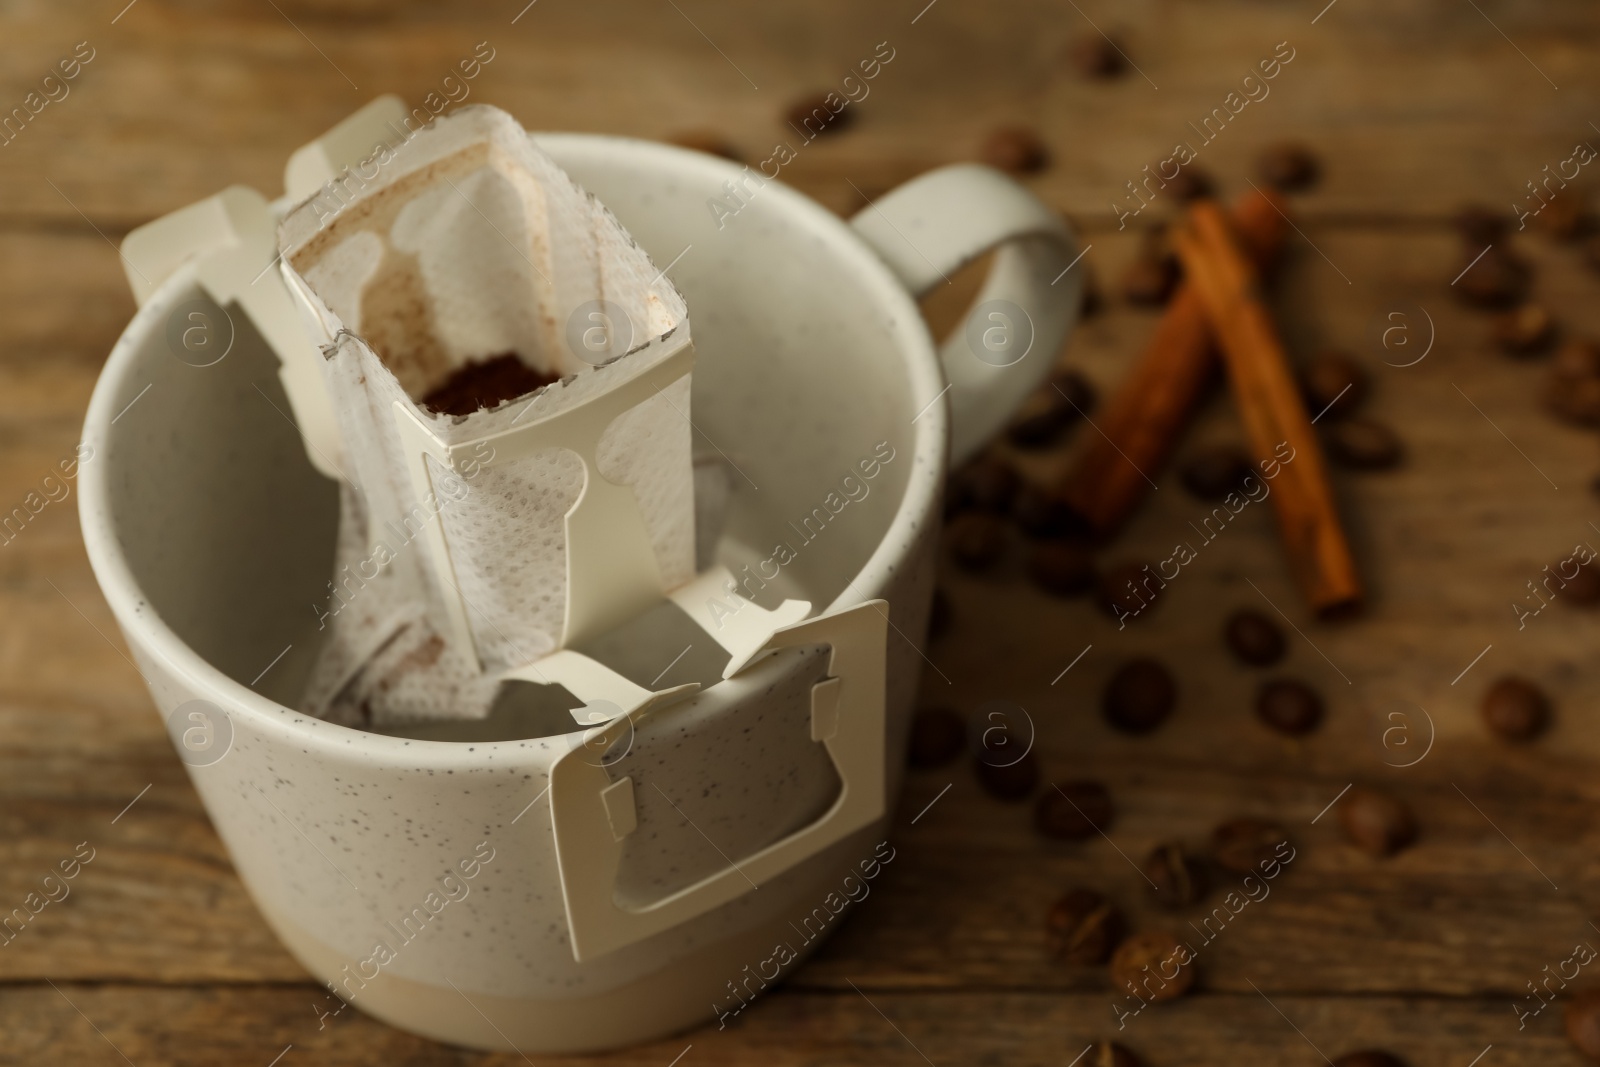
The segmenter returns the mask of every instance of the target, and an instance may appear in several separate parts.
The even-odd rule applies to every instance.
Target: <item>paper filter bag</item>
[[[501,110],[477,105],[455,112],[345,174],[288,214],[280,230],[283,272],[323,339],[329,388],[347,459],[336,566],[322,623],[327,637],[302,705],[313,714],[356,724],[484,715],[505,670],[526,665],[695,576],[695,481],[691,450],[688,314],[682,298],[604,206],[578,186]],[[440,414],[422,402],[493,361],[536,387],[468,414]],[[568,517],[587,486],[625,520],[571,529]],[[569,584],[569,556],[587,549],[584,583]],[[631,506],[617,512],[615,502],[612,485],[631,490]],[[607,565],[597,569],[590,542],[608,545]]]

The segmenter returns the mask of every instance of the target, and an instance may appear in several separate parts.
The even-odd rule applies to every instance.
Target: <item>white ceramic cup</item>
[[[189,269],[179,267],[147,299],[112,353],[89,406],[84,435],[95,457],[81,466],[80,517],[92,566],[204,803],[253,899],[286,945],[311,972],[355,1006],[403,1028],[458,1044],[551,1053],[612,1048],[731,1015],[805,956],[891,857],[885,815],[745,891],[616,950],[576,961],[552,826],[551,766],[583,744],[564,711],[531,704],[492,722],[388,737],[302,717],[291,705],[314,655],[337,522],[337,489],[307,463],[267,344],[235,310],[225,356],[202,367],[174,344],[202,296]],[[697,352],[691,415],[697,434],[739,471],[718,558],[732,569],[772,557],[775,542],[792,548],[766,595],[795,597],[831,611],[881,598],[888,606],[882,794],[896,795],[932,587],[940,489],[950,455],[969,455],[1046,376],[1075,318],[1081,290],[1075,243],[1058,217],[1016,183],[985,167],[945,167],[888,194],[846,223],[777,181],[756,186],[732,163],[675,148],[619,138],[561,134],[536,139],[573,177],[607,204],[689,300]],[[611,894],[618,907],[640,912],[826,814],[840,788],[830,762],[807,734],[812,686],[828,673],[818,648],[794,648],[724,682],[698,652],[668,669],[715,684],[650,720],[626,746],[638,811]],[[968,259],[999,248],[976,314],[938,353],[912,298],[940,285]],[[730,217],[727,182],[746,191]],[[803,520],[830,500],[824,527]]]

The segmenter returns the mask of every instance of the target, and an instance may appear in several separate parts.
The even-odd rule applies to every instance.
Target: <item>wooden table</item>
[[[419,100],[482,40],[496,51],[471,94],[514,111],[528,126],[664,137],[691,126],[721,130],[754,160],[787,134],[777,116],[796,93],[833,85],[885,40],[895,51],[848,132],[810,145],[783,176],[841,213],[928,167],[972,157],[983,134],[1001,120],[1037,124],[1057,160],[1032,186],[1076,221],[1101,279],[1113,278],[1137,247],[1110,204],[1284,40],[1296,56],[1198,160],[1237,191],[1261,145],[1292,135],[1317,147],[1325,179],[1304,198],[1278,305],[1294,353],[1343,345],[1373,371],[1372,412],[1404,435],[1409,460],[1395,473],[1341,476],[1337,487],[1373,597],[1367,620],[1343,627],[1312,622],[1290,584],[1266,509],[1249,511],[1185,570],[1153,617],[1121,632],[1085,603],[1041,596],[1012,561],[991,577],[946,576],[954,628],[930,648],[925,698],[968,710],[998,698],[1027,708],[1047,774],[1104,779],[1120,808],[1108,839],[1070,846],[1037,837],[1027,808],[986,797],[966,766],[912,774],[899,808],[896,861],[822,953],[728,1030],[705,1029],[605,1059],[646,1065],[727,1063],[1069,1064],[1090,1041],[1117,1036],[1153,1064],[1319,1063],[1357,1046],[1386,1045],[1419,1065],[1575,1063],[1553,1006],[1520,1028],[1513,1004],[1596,930],[1600,672],[1590,670],[1600,619],[1557,602],[1520,631],[1511,606],[1544,566],[1599,538],[1594,435],[1551,422],[1538,407],[1543,368],[1494,353],[1482,318],[1449,298],[1461,251],[1446,218],[1467,198],[1506,209],[1593,128],[1595,6],[1573,2],[1314,0],[975,5],[971,0],[745,5],[719,0],[603,5],[341,0],[105,0],[87,5],[7,4],[0,41],[7,110],[81,40],[95,53],[70,86],[0,151],[0,505],[19,504],[72,449],[94,379],[133,307],[112,245],[131,227],[237,182],[276,193],[287,153],[380,91]],[[435,1046],[348,1012],[318,1029],[319,989],[273,939],[245,896],[170,746],[90,575],[72,500],[52,502],[0,551],[0,911],[16,906],[82,841],[96,851],[64,901],[50,904],[0,951],[0,1063],[518,1063]],[[1051,900],[1075,883],[1112,893],[1139,927],[1182,922],[1153,911],[1130,861],[1164,838],[1201,844],[1215,823],[1238,814],[1270,815],[1291,828],[1299,854],[1271,892],[1201,950],[1198,992],[1115,1027],[1105,970],[1052,962],[1040,922]],[[1298,743],[1268,733],[1249,710],[1258,677],[1230,663],[1218,635],[1226,611],[1271,601],[1297,628],[1286,668],[1326,694],[1326,726]],[[1111,733],[1098,712],[1099,689],[1118,663],[1139,652],[1162,656],[1180,676],[1181,708],[1144,740]],[[1345,844],[1327,807],[1350,782],[1376,783],[1407,798],[1423,825],[1417,846],[1379,862]],[[1535,291],[1573,333],[1600,332],[1600,280],[1572,249],[1520,233],[1511,244],[1536,267]],[[1536,744],[1513,750],[1489,738],[1476,709],[1488,681],[1512,670],[1539,680],[1559,703],[1554,729]],[[1064,358],[1109,389],[1153,326],[1153,315],[1115,304],[1077,334]],[[1169,472],[1109,559],[1164,556],[1203,508]],[[1121,36],[1137,69],[1110,83],[1085,80],[1063,58],[1090,21]],[[1221,397],[1206,409],[1185,446],[1240,434]],[[1376,340],[1389,312],[1403,312],[1416,344],[1400,359]],[[1024,458],[1037,475],[1062,457]]]

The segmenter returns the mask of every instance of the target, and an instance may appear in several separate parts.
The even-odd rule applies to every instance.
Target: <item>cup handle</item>
[[[960,326],[940,348],[939,356],[947,383],[952,416],[951,461],[955,465],[971,456],[1001,427],[1024,398],[1047,377],[1079,313],[1085,272],[1071,268],[1082,255],[1077,240],[1061,217],[1020,184],[991,168],[972,163],[939,168],[901,185],[852,217],[850,226],[881,257],[916,299],[924,296],[969,261],[993,249],[998,251],[981,293]],[[925,397],[914,401],[919,409],[935,398]]]

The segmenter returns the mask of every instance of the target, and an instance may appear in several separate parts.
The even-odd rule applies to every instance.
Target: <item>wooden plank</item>
[[[64,100],[46,106],[9,145],[0,191],[5,220],[82,225],[79,210],[113,234],[239,181],[276,195],[287,153],[378,93],[395,91],[419,102],[482,40],[496,51],[465,99],[500,103],[534,129],[578,129],[652,137],[702,125],[723,131],[757,163],[792,133],[781,121],[782,108],[798,94],[835,85],[886,40],[896,56],[871,84],[853,132],[805,146],[783,176],[841,211],[862,204],[851,182],[871,195],[939,163],[972,158],[984,134],[999,121],[1035,122],[1059,159],[1035,184],[1048,199],[1077,215],[1113,218],[1110,201],[1181,139],[1194,139],[1202,164],[1237,184],[1260,145],[1285,136],[1309,138],[1323,153],[1329,175],[1308,212],[1440,218],[1460,199],[1473,196],[1508,210],[1543,167],[1567,158],[1576,141],[1594,136],[1583,102],[1595,79],[1578,44],[1600,28],[1593,6],[1569,2],[1526,11],[1498,2],[1482,12],[1443,0],[1398,9],[1374,0],[1344,0],[1312,24],[1320,4],[1144,2],[1133,12],[1100,1],[1073,12],[1036,0],[992,10],[941,3],[913,22],[922,1],[880,9],[834,0],[751,15],[731,0],[594,9],[579,5],[534,6],[512,25],[519,5],[477,3],[434,9],[227,3],[200,8],[145,0],[111,23],[124,4],[113,1],[90,12],[35,5],[13,16],[0,49],[10,109],[80,40],[96,49]],[[1294,61],[1208,145],[1190,130],[1280,43],[1294,49]],[[1089,18],[1121,36],[1140,70],[1108,83],[1085,81],[1065,60],[1071,42],[1091,33]]]
[[[422,1065],[607,1064],[661,1067],[683,1053],[684,1065],[810,1065],[826,1063],[939,1064],[1002,1063],[1016,1067],[1061,1067],[1095,1041],[1116,1038],[1152,1063],[1226,1067],[1242,1063],[1318,1064],[1358,1047],[1386,1047],[1416,1063],[1468,1063],[1492,1044],[1492,1062],[1509,1066],[1584,1063],[1563,1041],[1553,1008],[1518,1033],[1514,1015],[1501,1001],[1436,998],[1303,998],[1278,994],[1202,995],[1151,1008],[1118,1031],[1105,996],[1013,992],[959,995],[872,992],[836,994],[777,993],[761,999],[724,1030],[710,1024],[633,1050],[591,1057],[472,1053],[440,1046],[373,1022],[350,1009],[324,1020],[319,1013],[331,1009],[318,987],[178,988],[58,984],[14,987],[0,1003],[0,1024],[9,1036],[0,1063],[121,1063],[118,1052],[141,1067],[182,1067],[223,1063],[289,1063]]]
[[[0,368],[6,401],[0,408],[0,428],[31,416],[47,415],[80,421],[95,374],[136,309],[115,246],[78,221],[55,229],[11,230],[0,243],[0,281],[9,297],[0,330],[6,344],[0,350]],[[76,373],[68,387],[63,380],[52,376]]]

